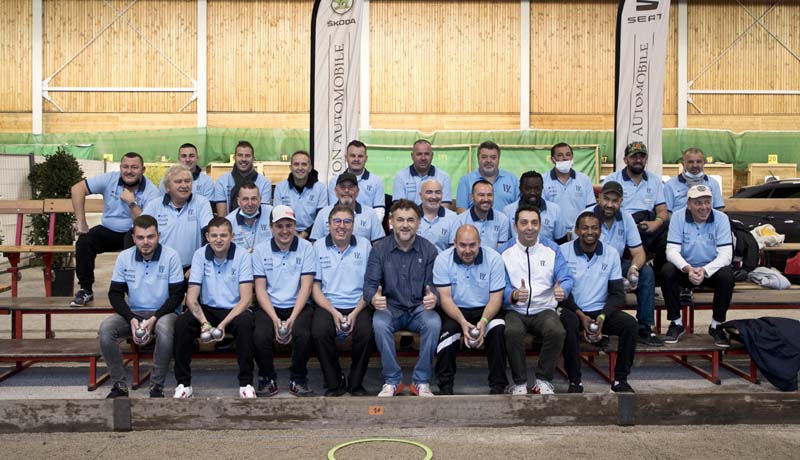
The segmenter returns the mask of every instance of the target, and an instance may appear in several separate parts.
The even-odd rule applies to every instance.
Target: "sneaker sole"
[[[395,391],[393,395],[388,395],[382,396],[378,395],[378,397],[391,397],[400,395],[405,389],[406,388],[404,384],[400,383],[396,387]]]
[[[673,344],[677,343],[682,336],[685,335],[685,331],[682,331],[675,339],[667,338],[666,338],[662,341],[666,344]]]
[[[276,395],[280,392],[279,391],[271,392],[257,392],[259,391],[255,392],[255,393],[257,397],[271,397]]]

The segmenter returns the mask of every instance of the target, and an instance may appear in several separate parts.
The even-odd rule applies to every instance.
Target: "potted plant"
[[[33,193],[33,198],[38,200],[71,198],[71,186],[85,177],[77,160],[62,147],[58,147],[55,153],[46,157],[45,161],[34,165],[28,177]],[[53,259],[53,270],[52,295],[57,296],[72,296],[74,289],[74,253],[56,253]],[[75,216],[71,213],[56,213],[54,245],[74,245],[74,230]],[[31,215],[30,231],[27,243],[35,245],[47,245],[49,241],[49,214]]]

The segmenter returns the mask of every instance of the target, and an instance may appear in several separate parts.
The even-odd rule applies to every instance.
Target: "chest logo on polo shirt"
[[[548,263],[544,260],[540,260],[539,263],[540,266],[545,267],[547,264]]]
[[[504,192],[507,193],[511,193],[511,185],[507,184],[504,184],[503,187]]]
[[[367,226],[367,221],[362,219],[360,223],[362,228]]]
[[[621,228],[617,230],[618,237],[619,235],[620,237],[624,235],[624,230]]]
[[[582,190],[582,189],[580,185],[576,185],[575,188],[576,192],[581,192]]]
[[[448,230],[445,228],[443,228],[439,231],[441,231],[441,236],[443,236],[443,237],[448,235]]]
[[[359,252],[354,252],[354,259],[357,260],[361,260],[361,253]]]
[[[486,273],[479,273],[479,277],[482,281],[486,279]]]
[[[367,192],[372,192],[373,188],[373,186],[372,185],[368,185],[364,188],[366,188]]]
[[[300,265],[302,261],[303,260],[299,257],[296,257],[295,259],[295,263],[296,265]]]
[[[165,270],[165,267],[163,265],[159,265],[159,273],[163,274]]]
[[[607,271],[608,268],[608,264],[607,263],[603,263],[602,265],[601,263],[601,270],[603,271]]]

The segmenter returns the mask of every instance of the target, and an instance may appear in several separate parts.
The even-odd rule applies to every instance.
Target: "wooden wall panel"
[[[151,0],[139,1],[125,11],[132,2],[128,0],[44,0],[43,66],[45,79],[52,76],[50,86],[127,87],[191,87],[191,79],[196,75],[196,2],[192,0]],[[51,96],[65,112],[176,112],[192,97],[190,93],[58,93],[52,92]],[[73,60],[59,71],[61,67],[101,31],[104,31]],[[57,111],[54,105],[44,102],[44,111]],[[113,21],[123,11],[122,17]]]
[[[0,4],[0,62],[4,64],[0,68],[0,112],[27,111],[32,110],[31,93],[31,0],[3,0]]]
[[[519,113],[519,1],[413,1],[374,1],[370,3],[371,91],[371,112],[380,114],[403,113]]]
[[[742,0],[741,4],[718,0],[708,0],[701,2],[689,2],[689,62],[688,79],[694,81],[692,89],[761,90],[800,90],[800,61],[784,48],[759,25],[750,26],[754,20],[747,10],[757,18],[766,13],[761,20],[764,26],[777,37],[796,55],[800,55],[800,1],[785,2]],[[691,95],[702,114],[764,114],[800,114],[800,96],[730,95]],[[690,105],[690,114],[700,112]],[[733,43],[741,32],[746,32],[739,40]],[[770,6],[776,3],[775,7],[770,10]]]
[[[208,27],[208,105],[209,111],[254,112],[301,112],[309,110],[310,78],[310,25],[313,2],[309,0],[277,0],[259,1],[237,0],[211,0],[208,9],[209,22]]]

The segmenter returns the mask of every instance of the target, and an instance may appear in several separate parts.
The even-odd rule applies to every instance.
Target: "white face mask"
[[[702,179],[704,175],[702,172],[698,174],[694,174],[687,172],[689,171],[684,171],[683,174],[686,179],[692,181],[698,181]]]
[[[245,219],[249,219],[254,218],[258,215],[259,211],[258,210],[255,212],[251,214],[247,214],[244,210],[240,208],[240,215],[242,215]]]
[[[555,167],[557,171],[563,174],[567,173],[571,170],[573,166],[573,161],[571,160],[567,160],[569,161],[559,161],[555,162]]]

